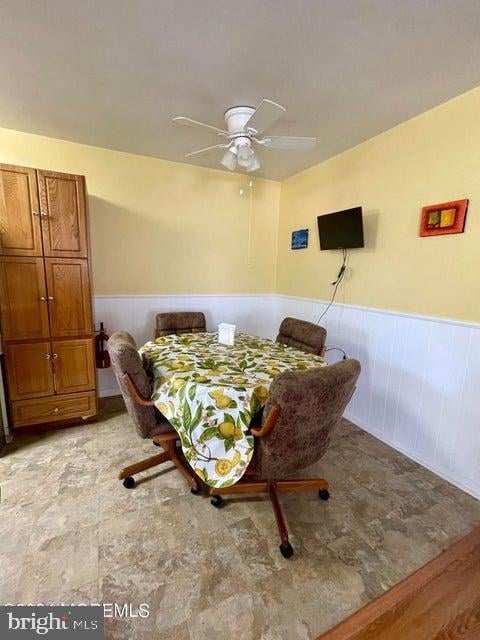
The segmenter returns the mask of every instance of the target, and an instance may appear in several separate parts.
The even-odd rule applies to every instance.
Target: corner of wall
[[[279,190],[277,206],[275,237],[274,261],[272,293],[277,294],[278,267],[279,257],[279,246],[280,226],[281,204],[282,200],[283,180],[279,184]]]

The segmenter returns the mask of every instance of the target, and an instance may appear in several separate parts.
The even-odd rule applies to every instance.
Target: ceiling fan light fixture
[[[246,169],[248,167],[251,161],[254,154],[249,144],[240,144],[237,150],[238,160],[238,164]]]
[[[232,171],[236,168],[237,160],[236,148],[229,148],[224,155],[220,163],[226,168]]]
[[[246,169],[248,173],[254,172],[255,171],[259,169],[261,165],[256,155],[254,154],[253,154],[250,162]]]

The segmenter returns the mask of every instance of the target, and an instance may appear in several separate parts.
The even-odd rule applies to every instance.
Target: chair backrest
[[[298,319],[287,317],[282,322],[280,326],[276,341],[316,355],[323,355],[323,351],[327,334],[326,329],[310,322]]]
[[[143,407],[132,399],[121,376],[127,373],[140,394],[145,397],[150,398],[152,391],[150,382],[144,368],[133,337],[128,332],[115,332],[108,341],[107,347],[115,374],[130,417],[139,435],[143,438],[147,438],[152,429],[157,425],[154,407]]]
[[[280,415],[271,433],[255,441],[255,451],[251,466],[256,476],[266,479],[275,479],[284,477],[314,463],[322,457],[328,448],[333,430],[337,426],[352,395],[361,369],[360,364],[357,360],[347,359],[332,365],[295,372],[284,372],[273,380],[263,416],[264,421],[272,407],[276,404],[280,406]]]
[[[200,312],[168,312],[156,314],[156,319],[155,338],[173,334],[195,333],[202,332],[206,332],[206,323],[204,313]]]

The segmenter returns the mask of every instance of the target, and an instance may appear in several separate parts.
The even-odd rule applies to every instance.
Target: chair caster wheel
[[[329,499],[330,497],[329,491],[326,489],[322,489],[324,490],[319,490],[319,497],[320,499],[325,501]]]
[[[191,488],[191,493],[194,495],[199,495],[200,493],[200,488],[198,487],[196,488]]]
[[[211,501],[210,501],[213,507],[220,508],[223,506],[223,500],[221,496],[219,495],[215,495],[211,497]]]
[[[279,547],[281,553],[283,557],[288,559],[289,558],[293,555],[294,551],[291,545],[291,544],[284,545],[282,543]]]
[[[123,486],[128,489],[133,489],[135,486],[135,480],[133,477],[129,476],[130,477],[125,478],[123,482]]]

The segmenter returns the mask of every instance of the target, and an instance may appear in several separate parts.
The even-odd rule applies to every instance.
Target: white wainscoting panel
[[[328,330],[327,346],[340,348],[361,362],[362,371],[356,392],[346,412],[347,417],[362,428],[471,494],[480,498],[480,325],[339,304],[334,304],[320,323]],[[282,318],[291,316],[315,322],[327,305],[324,301],[279,295],[149,296],[95,296],[95,322],[104,322],[110,335],[116,330],[128,330],[140,345],[152,337],[156,313],[163,311],[197,310],[206,312],[208,330],[214,330],[220,321],[235,323],[239,330],[255,335],[274,338]],[[111,370],[99,371],[100,396],[118,394],[118,388]],[[329,363],[338,360],[342,355],[337,352],[328,352]]]
[[[97,329],[100,322],[104,322],[108,335],[121,330],[130,332],[139,346],[153,338],[156,314],[160,312],[192,310],[190,311],[202,311],[206,314],[207,330],[214,331],[220,322],[234,323],[238,330],[252,335],[267,336],[271,322],[270,316],[274,305],[272,303],[273,296],[266,294],[254,295],[143,296],[94,296],[95,325]],[[119,394],[119,390],[112,369],[98,370],[99,392],[101,397]]]
[[[480,325],[337,304],[331,307],[321,324],[328,330],[327,347],[338,346],[362,363],[362,371],[356,392],[346,412],[347,417],[367,431],[474,496],[480,498]],[[327,304],[321,301],[284,296],[275,296],[274,327],[284,316],[292,316],[315,322]],[[326,355],[330,363],[338,359],[342,355],[331,351]]]

